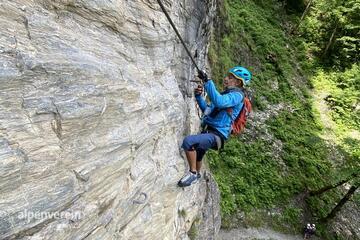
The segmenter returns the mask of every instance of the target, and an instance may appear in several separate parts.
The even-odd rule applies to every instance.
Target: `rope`
[[[182,44],[186,51],[192,62],[195,66],[199,73],[200,70],[201,71],[197,65],[190,52],[182,38],[178,31],[169,15],[161,1],[162,0],[157,0],[162,10],[166,16],[171,25]]]
[[[197,65],[190,52],[182,38],[175,25],[169,15],[161,1],[162,0],[157,0],[157,1],[165,15],[172,27],[176,34],[180,40],[187,53],[191,60],[194,65],[198,71],[199,72],[201,71],[199,67]],[[202,117],[200,115],[200,109],[198,105],[197,105],[196,109],[198,114],[198,116],[201,120]],[[196,82],[201,84],[203,82],[194,80],[190,82]]]

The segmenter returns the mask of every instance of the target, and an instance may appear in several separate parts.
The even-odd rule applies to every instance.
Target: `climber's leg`
[[[177,185],[182,186],[188,186],[194,183],[199,179],[197,174],[199,170],[200,172],[201,167],[201,163],[196,163],[201,161],[207,150],[213,147],[217,144],[216,142],[215,135],[211,133],[203,133],[205,134],[191,135],[186,137],[183,142],[182,146],[185,151],[188,163],[189,163],[189,172],[184,175]]]

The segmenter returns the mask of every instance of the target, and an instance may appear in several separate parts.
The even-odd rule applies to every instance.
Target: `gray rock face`
[[[0,193],[0,239],[188,239],[187,233],[196,216],[203,208],[207,189],[205,181],[185,189],[177,188],[176,183],[187,167],[179,152],[182,138],[197,128],[190,80],[194,75],[194,69],[156,1],[152,0],[127,1],[119,0],[0,0]],[[186,40],[192,52],[197,52],[197,60],[200,66],[204,66],[214,4],[210,1],[196,0],[174,1],[163,0],[171,16]]]
[[[202,210],[201,214],[199,218],[198,234],[197,239],[200,240],[211,240],[215,239],[220,230],[221,223],[220,208],[220,193],[217,185],[215,180],[209,172],[206,172],[204,177],[206,181],[206,189],[205,206]],[[196,222],[195,220],[195,224],[197,224]]]
[[[335,236],[341,236],[345,239],[354,240],[360,239],[360,230],[359,225],[360,213],[360,209],[358,205],[354,202],[350,201],[345,204],[340,212],[338,212],[336,217],[330,222],[331,226],[330,228],[334,235]],[[347,190],[349,190],[350,186],[348,186]]]

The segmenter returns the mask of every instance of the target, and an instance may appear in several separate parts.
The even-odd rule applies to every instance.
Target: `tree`
[[[349,177],[338,182],[334,184],[331,184],[317,190],[313,190],[309,192],[310,197],[311,196],[315,196],[320,195],[328,191],[338,187],[350,181],[355,179],[355,178],[359,177],[359,175],[358,173],[354,173],[349,176]]]
[[[359,61],[360,37],[359,39],[360,23],[360,5],[359,0],[317,0],[312,3],[312,10],[305,18],[304,22],[301,26],[302,33],[312,47],[312,51],[319,57],[322,62],[330,66],[335,66],[341,69],[346,68]],[[305,10],[303,15],[307,15]]]
[[[320,221],[325,223],[330,220],[334,218],[336,215],[341,209],[345,204],[345,203],[349,201],[354,194],[355,192],[359,187],[358,183],[357,185],[352,185],[348,191],[345,195],[339,202],[326,217],[320,220]]]
[[[302,16],[301,17],[297,26],[292,32],[294,33],[295,31],[296,33],[299,28],[303,20],[309,11],[310,9],[311,3],[312,5],[313,0],[309,0],[305,9],[303,12]]]
[[[334,175],[334,177],[338,177],[348,173],[348,176],[335,183],[327,185],[319,189],[315,190],[309,191],[307,197],[317,197],[331,190],[338,188],[344,184],[348,182],[351,186],[347,192],[330,212],[324,217],[320,218],[319,222],[325,223],[335,217],[336,215],[342,208],[351,198],[353,196],[360,185],[360,162],[358,156],[350,156],[346,162]]]

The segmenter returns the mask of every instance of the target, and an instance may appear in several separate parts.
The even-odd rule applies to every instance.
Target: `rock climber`
[[[189,135],[183,140],[182,147],[185,151],[186,156],[189,166],[189,171],[178,181],[178,186],[185,187],[195,183],[201,178],[200,172],[202,164],[202,159],[206,152],[210,149],[218,150],[223,148],[225,140],[229,138],[232,123],[239,114],[244,104],[243,105],[244,96],[243,89],[245,85],[249,84],[251,77],[250,71],[245,68],[240,66],[237,66],[230,69],[223,81],[224,92],[219,93],[215,86],[214,82],[202,71],[199,71],[198,77],[202,80],[204,87],[202,85],[198,85],[195,89],[195,97],[198,105],[204,115],[202,119],[202,133],[195,135]],[[209,105],[202,96],[203,88],[204,88],[209,98],[210,102]],[[230,114],[226,109],[231,109]]]

